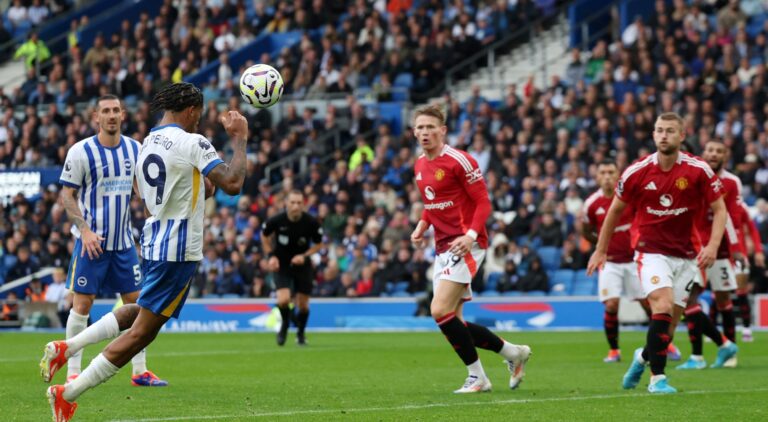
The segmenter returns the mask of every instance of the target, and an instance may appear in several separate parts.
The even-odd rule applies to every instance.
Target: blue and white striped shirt
[[[215,149],[204,136],[187,132],[174,123],[153,128],[142,144],[137,163],[137,184],[139,193],[150,215],[146,220],[140,239],[142,258],[154,261],[189,262],[202,260],[204,221],[205,186],[204,179],[214,167],[223,163]]]
[[[123,136],[116,147],[105,147],[98,140],[97,135],[80,141],[69,150],[60,178],[60,184],[79,190],[79,207],[86,222],[94,232],[105,238],[102,247],[109,251],[120,251],[134,246],[132,235],[130,212],[130,202],[136,163],[140,146],[136,140]],[[73,224],[72,233],[76,238],[80,238],[80,231]]]

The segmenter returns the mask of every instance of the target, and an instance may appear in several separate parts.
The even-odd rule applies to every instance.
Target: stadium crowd
[[[472,287],[477,291],[550,291],[550,272],[557,268],[584,269],[591,247],[579,236],[583,201],[595,188],[595,164],[606,158],[614,158],[621,168],[655,150],[650,134],[657,113],[674,110],[686,117],[688,150],[698,154],[708,139],[721,139],[732,149],[728,167],[740,177],[763,239],[768,239],[768,112],[765,62],[768,58],[768,26],[748,26],[767,12],[747,14],[735,4],[675,1],[672,7],[659,0],[651,20],[636,19],[615,41],[600,41],[589,51],[572,50],[572,63],[543,90],[532,84],[508,86],[501,101],[485,100],[478,89],[463,105],[445,95],[450,144],[472,153],[485,175],[495,212],[489,222],[491,245],[483,270]],[[411,169],[419,151],[409,129],[395,137],[389,127],[366,116],[363,106],[350,96],[346,107],[329,106],[321,120],[311,108],[299,114],[289,104],[286,118],[274,123],[265,111],[249,118],[252,136],[249,169],[242,196],[231,198],[219,192],[208,202],[205,256],[191,294],[269,297],[272,289],[260,243],[261,222],[280,210],[283,194],[295,186],[306,192],[308,211],[321,219],[330,247],[313,257],[317,269],[315,295],[353,297],[424,291],[430,287],[427,275],[435,250],[414,250],[407,238],[422,212]],[[245,21],[244,11],[223,0],[221,8],[178,10],[167,0],[157,18],[146,16],[136,24],[125,22],[120,32],[101,39],[85,54],[73,47],[70,59],[55,55],[47,84],[31,77],[20,90],[0,98],[4,111],[0,128],[0,168],[60,166],[71,144],[95,132],[87,110],[78,114],[75,104],[107,92],[136,97],[136,106],[124,123],[123,133],[141,141],[155,121],[146,104],[158,87],[193,71],[218,55],[217,38],[268,31],[322,27],[334,16],[315,2],[281,2],[271,15]],[[387,2],[388,12],[356,3],[345,8],[345,18],[328,27],[317,44],[306,36],[294,47],[269,60],[280,67],[289,92],[303,94],[334,92],[333,85],[350,85],[338,92],[348,92],[377,78],[384,83],[404,71],[415,72],[414,90],[426,89],[453,60],[449,55],[475,49],[485,38],[476,34],[481,26],[491,34],[533,15],[534,1],[510,2],[427,2],[434,14],[419,8],[409,16],[395,8],[408,2]],[[19,194],[2,210],[0,276],[9,281],[45,266],[67,267],[73,244],[63,208],[57,204],[58,188],[53,185],[41,188],[41,199],[33,204]],[[330,167],[313,163],[308,178],[298,178],[289,167],[273,180],[266,180],[265,166],[301,146],[309,146],[317,157],[331,152],[330,146],[313,143],[320,135],[337,127],[358,145],[349,155],[338,152]],[[228,107],[242,107],[231,77],[239,72],[219,69],[219,78],[203,89],[207,100],[230,99]],[[216,121],[219,112],[212,102],[206,109],[200,129],[220,151],[227,151],[226,136]],[[542,260],[536,250],[541,247],[560,248],[559,263]],[[144,224],[141,204],[135,197],[132,203],[134,232]],[[756,291],[768,291],[765,272],[752,268]],[[25,119],[12,114],[12,105],[26,105]],[[363,45],[384,51],[389,54],[360,54]],[[473,27],[474,41],[460,40]],[[37,104],[50,104],[46,112],[36,113]],[[270,185],[282,179],[281,188],[274,192]],[[238,21],[232,29],[227,24],[229,17]]]

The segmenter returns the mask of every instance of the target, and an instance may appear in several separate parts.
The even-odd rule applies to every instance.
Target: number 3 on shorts
[[[133,271],[136,285],[140,284],[141,280],[141,275],[140,268],[138,264],[137,264],[133,266]]]

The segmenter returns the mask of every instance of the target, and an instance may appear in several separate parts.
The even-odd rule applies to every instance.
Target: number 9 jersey
[[[215,149],[203,135],[188,133],[176,124],[154,127],[144,140],[137,162],[137,183],[141,197],[149,214],[141,234],[141,254],[144,259],[154,261],[171,261],[178,262],[202,260],[202,248],[204,216],[205,186],[203,178],[216,166],[223,163]]]

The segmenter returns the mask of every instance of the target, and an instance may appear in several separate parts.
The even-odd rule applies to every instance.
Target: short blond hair
[[[658,120],[669,121],[675,121],[679,124],[680,132],[684,132],[685,125],[684,120],[682,116],[675,112],[666,112],[658,115]]]
[[[423,115],[435,118],[439,121],[441,125],[446,125],[446,118],[441,106],[436,104],[426,105],[417,108],[414,112],[413,117],[414,122],[418,117]]]

